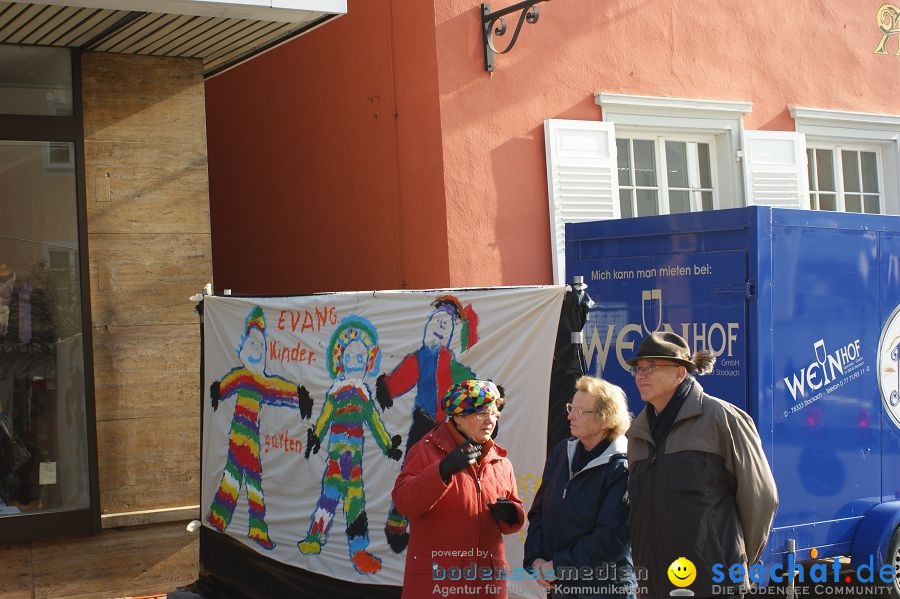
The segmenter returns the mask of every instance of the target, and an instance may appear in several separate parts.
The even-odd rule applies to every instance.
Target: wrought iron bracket
[[[522,27],[525,23],[534,24],[539,20],[539,11],[535,5],[550,0],[525,0],[506,8],[491,12],[489,4],[482,2],[482,28],[484,51],[485,70],[491,73],[494,69],[494,54],[506,54],[515,46]],[[499,51],[494,44],[494,36],[503,37],[507,32],[507,23],[504,16],[518,12],[517,23],[507,46]]]

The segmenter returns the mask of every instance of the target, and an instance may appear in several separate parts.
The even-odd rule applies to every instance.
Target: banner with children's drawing
[[[408,522],[392,505],[390,494],[408,448],[444,419],[439,400],[452,384],[471,378],[490,379],[504,388],[506,400],[496,442],[507,449],[516,473],[519,495],[529,509],[544,467],[550,372],[564,286],[469,290],[366,292],[278,298],[205,297],[204,308],[206,398],[203,417],[201,510],[204,525],[231,536],[270,559],[349,582],[402,585]],[[525,528],[504,539],[510,568],[521,568]],[[529,581],[509,582],[510,595],[535,596],[538,587]]]

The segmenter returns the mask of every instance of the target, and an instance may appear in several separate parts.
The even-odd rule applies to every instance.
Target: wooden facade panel
[[[207,156],[205,144],[185,144],[159,143],[149,147],[132,143],[85,141],[87,207],[90,233],[210,233]]]
[[[160,508],[199,504],[199,475],[200,421],[196,415],[183,415],[171,408],[153,417],[97,422],[98,453],[100,481],[101,513],[115,513]],[[156,388],[146,392],[165,396],[167,392],[165,381],[161,378]],[[143,396],[137,396],[133,401],[140,401]]]
[[[201,61],[193,59],[85,52],[82,56],[84,118],[85,139],[89,141],[111,140],[136,142],[148,149],[159,143],[192,143],[205,147],[206,142],[204,86]]]
[[[197,535],[185,531],[186,522],[170,523],[108,530],[94,537],[54,542],[33,542],[34,564],[34,599],[91,599],[148,595],[168,592],[195,581],[198,575],[199,543]],[[0,575],[0,590],[4,583]],[[0,593],[6,599],[7,595]]]
[[[33,567],[31,545],[25,544],[23,545],[0,545],[0,593],[0,597],[7,599],[32,599],[32,573]]]
[[[193,304],[187,299],[212,280],[210,235],[90,234],[89,239],[92,315],[94,328],[109,326],[182,324],[192,328],[184,330],[186,335],[195,336],[197,319]]]
[[[194,325],[163,325],[148,327],[120,327],[98,328],[93,331],[95,395],[96,416],[98,421],[155,417],[161,414],[169,414],[199,418],[200,411],[199,386],[200,348],[198,319],[194,313]]]

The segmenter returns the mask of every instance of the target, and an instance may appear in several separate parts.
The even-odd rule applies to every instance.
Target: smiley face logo
[[[696,577],[696,569],[693,563],[689,560],[683,557],[678,557],[669,567],[667,571],[668,577],[671,583],[677,587],[686,587],[693,583]]]

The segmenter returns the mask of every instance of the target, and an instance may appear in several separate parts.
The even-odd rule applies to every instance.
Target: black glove
[[[297,387],[298,400],[298,404],[302,420],[303,419],[309,419],[312,414],[313,400],[305,387],[301,385]]]
[[[308,459],[311,451],[315,454],[319,452],[320,446],[320,441],[319,437],[315,433],[313,428],[309,428],[307,435],[307,444],[304,456]]]
[[[514,503],[510,500],[506,498],[499,498],[496,503],[489,504],[488,507],[492,517],[497,521],[512,525],[518,521],[518,512]]]
[[[391,444],[386,453],[387,457],[396,461],[399,461],[402,455],[402,451],[399,447],[402,441],[400,435],[394,435],[391,439]]]
[[[376,384],[376,400],[383,411],[393,407],[393,400],[387,387],[385,374],[382,374],[377,377]]]
[[[481,453],[481,447],[469,438],[459,445],[452,451],[442,459],[439,465],[439,470],[441,477],[445,483],[449,483],[453,474],[476,462]]]
[[[221,398],[220,385],[220,381],[214,381],[210,386],[210,391],[211,405],[214,411],[216,411],[218,407],[219,402]]]

